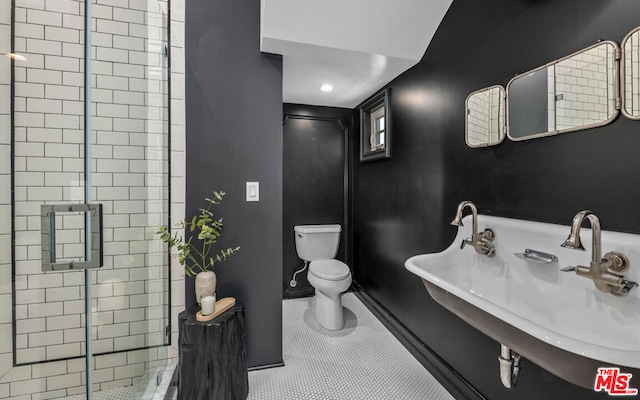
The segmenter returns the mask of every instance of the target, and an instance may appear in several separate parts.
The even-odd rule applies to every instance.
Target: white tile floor
[[[346,323],[344,330],[332,332],[324,329],[317,324],[309,307],[311,298],[283,300],[283,349],[284,367],[249,372],[249,400],[447,400],[454,399],[395,338],[351,292],[343,295]]]
[[[249,372],[249,400],[450,400],[454,399],[351,292],[342,295],[346,322],[343,330],[330,332],[317,324],[310,309],[311,298],[283,300],[283,351],[284,367]],[[140,386],[115,389],[96,394],[96,399],[125,400],[147,398],[142,396]],[[162,398],[157,390],[153,399]],[[64,400],[76,400],[76,397],[69,397]],[[79,400],[85,396],[78,396]]]

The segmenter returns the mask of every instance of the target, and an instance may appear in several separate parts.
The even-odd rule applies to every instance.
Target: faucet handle
[[[626,271],[629,267],[629,261],[627,257],[623,254],[616,251],[612,251],[605,254],[603,258],[609,263],[607,267],[609,270],[620,273]]]
[[[624,296],[626,296],[629,292],[629,291],[637,286],[639,286],[637,282],[631,281],[625,281],[625,285],[619,290],[619,293]]]
[[[496,254],[496,250],[495,245],[491,244],[487,244],[485,252],[485,255],[490,258],[494,257]]]
[[[495,238],[495,232],[490,228],[486,228],[481,234],[483,239],[484,239],[490,242],[494,240]]]
[[[562,268],[561,271],[564,272],[571,272],[576,271],[577,267],[575,266],[567,266],[569,267]]]

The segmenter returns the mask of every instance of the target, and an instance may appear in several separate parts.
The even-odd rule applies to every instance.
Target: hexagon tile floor
[[[352,293],[347,293],[342,296],[346,322],[345,328],[339,331],[328,331],[318,325],[309,307],[311,298],[283,300],[283,349],[284,367],[249,372],[249,400],[453,400],[453,398]]]

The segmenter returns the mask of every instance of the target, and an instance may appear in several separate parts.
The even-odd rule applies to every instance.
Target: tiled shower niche
[[[0,303],[0,398],[55,398],[84,392],[84,271],[41,272],[40,250],[40,204],[83,203],[84,183],[83,89],[83,28],[84,0],[15,0],[14,52],[26,55],[28,61],[15,61],[13,80],[14,97],[13,154],[10,100],[12,83],[11,62],[4,59],[0,61]],[[133,384],[150,368],[165,363],[169,355],[169,272],[166,249],[156,237],[157,226],[169,222],[169,160],[168,34],[168,2],[153,0],[93,0],[91,191],[92,202],[104,205],[104,267],[91,272],[94,391]],[[84,216],[71,213],[57,216],[57,259],[79,258],[83,256]],[[12,42],[11,0],[0,0],[0,52],[7,52]],[[11,248],[12,227],[15,247]]]

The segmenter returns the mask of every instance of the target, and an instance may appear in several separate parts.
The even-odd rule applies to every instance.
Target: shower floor
[[[92,400],[163,400],[169,386],[172,375],[176,366],[172,364],[165,367],[159,367],[149,370],[142,378],[139,383],[134,386],[121,387],[95,392],[92,393]],[[86,400],[85,394],[79,394],[70,396],[56,398],[55,400]],[[158,374],[162,374],[162,380],[159,386],[156,385],[156,378]]]
[[[106,390],[98,392],[94,392],[92,398],[95,400],[126,400],[137,399],[135,396],[137,392],[137,388],[133,386],[129,386],[127,387],[123,387]],[[58,398],[56,400],[85,400],[86,398],[85,394],[79,394],[81,395],[76,395]]]

